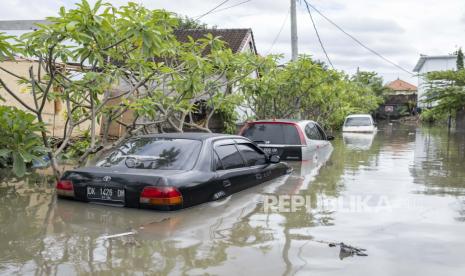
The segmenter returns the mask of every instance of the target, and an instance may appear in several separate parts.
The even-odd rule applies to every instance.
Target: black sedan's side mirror
[[[333,136],[327,136],[327,140],[330,141],[334,140],[336,138]]]
[[[269,163],[279,163],[280,161],[280,156],[278,155],[270,155],[268,161],[269,159]]]

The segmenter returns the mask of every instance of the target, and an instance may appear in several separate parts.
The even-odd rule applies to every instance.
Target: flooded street
[[[465,136],[439,128],[420,128],[398,125],[385,125],[375,136],[367,134],[337,135],[332,148],[321,149],[311,162],[293,162],[294,173],[233,195],[226,199],[175,212],[161,212],[104,206],[56,199],[53,180],[35,173],[19,181],[9,177],[6,171],[0,172],[0,275],[22,274],[48,275],[61,274],[132,274],[245,275],[450,275],[463,275],[465,271],[464,253],[465,239]],[[340,242],[365,249],[368,256],[349,256],[336,247],[327,246],[331,242]],[[136,234],[111,236],[129,232]]]

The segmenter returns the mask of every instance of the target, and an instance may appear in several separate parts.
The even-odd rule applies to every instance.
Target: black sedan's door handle
[[[224,180],[223,182],[223,186],[226,187],[230,187],[231,186],[231,182],[228,180]]]

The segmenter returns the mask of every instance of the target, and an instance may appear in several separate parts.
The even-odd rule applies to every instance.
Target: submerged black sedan
[[[266,154],[248,139],[240,136],[217,134],[195,133],[184,133],[182,134],[159,134],[132,138],[119,147],[113,150],[98,160],[94,166],[67,171],[56,185],[57,195],[61,198],[68,198],[88,202],[92,202],[138,208],[148,208],[162,210],[175,210],[222,198],[234,193],[291,172],[289,165],[280,162],[279,156]]]

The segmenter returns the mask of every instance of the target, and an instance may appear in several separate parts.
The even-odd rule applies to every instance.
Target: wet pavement
[[[7,171],[0,171],[0,274],[33,274],[37,275],[66,274],[122,274],[251,275],[464,275],[465,269],[465,136],[437,128],[419,128],[397,125],[386,125],[375,135],[364,134],[339,135],[330,147],[322,148],[310,162],[293,162],[294,173],[233,195],[226,199],[175,212],[161,212],[103,206],[55,199],[53,180],[35,173],[19,181],[10,176]],[[366,250],[367,257],[353,255],[337,246],[327,245],[340,242]]]

